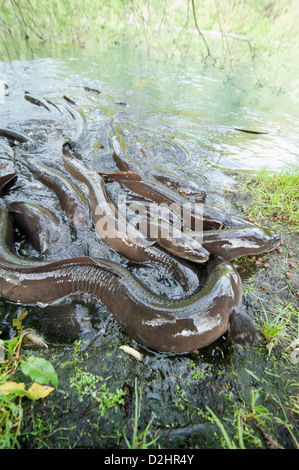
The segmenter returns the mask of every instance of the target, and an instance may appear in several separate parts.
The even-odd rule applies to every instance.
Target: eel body
[[[240,277],[234,267],[220,258],[215,258],[200,266],[201,286],[191,294],[176,300],[168,300],[156,295],[124,267],[111,261],[86,257],[77,257],[51,262],[22,262],[13,252],[13,225],[2,209],[0,267],[0,296],[9,301],[26,305],[47,305],[63,300],[70,296],[76,299],[98,301],[111,313],[130,337],[154,350],[169,352],[184,352],[204,347],[216,340],[229,328],[230,318],[233,312],[234,335],[245,344],[252,344],[254,337],[254,327],[247,317],[245,333],[243,317],[239,312],[242,295],[242,283]]]
[[[175,237],[167,239],[158,235],[156,240],[149,239],[145,236],[131,224],[127,220],[120,212],[109,197],[106,190],[104,179],[95,171],[73,156],[64,149],[63,161],[66,168],[70,174],[82,182],[86,184],[89,190],[94,223],[97,231],[101,237],[105,239],[109,245],[122,255],[134,261],[141,262],[154,261],[155,253],[157,247],[152,245],[157,241],[161,246],[177,256],[196,263],[201,263],[207,261],[209,257],[209,253],[192,237],[188,234],[185,234],[183,239],[178,241]]]
[[[130,173],[126,171],[123,179],[118,172],[115,177],[113,173],[103,175],[106,182],[117,182],[125,193],[134,200],[139,197],[146,202],[151,202],[159,205],[163,204],[167,204],[169,208],[178,216],[182,218],[182,222],[192,230],[210,230],[224,228],[235,228],[244,226],[244,220],[240,217],[230,214],[226,214],[209,204],[203,203],[193,203],[164,185],[154,180],[145,178],[139,179],[135,177],[130,178]]]
[[[36,251],[42,254],[53,249],[53,244],[55,247],[62,236],[65,242],[70,241],[70,238],[66,232],[67,231],[62,232],[60,218],[52,211],[40,205],[21,201],[22,202],[14,202],[8,205],[7,209],[12,217],[15,226],[25,234]]]
[[[192,295],[178,300],[166,300],[154,294],[137,280],[130,272],[120,265],[109,261],[84,257],[63,260],[36,267],[26,267],[22,265],[12,265],[4,260],[0,262],[0,296],[9,301],[24,304],[47,304],[56,302],[70,296],[87,300],[96,299],[108,310],[131,338],[154,350],[168,352],[184,352],[208,346],[228,330],[232,312],[237,312],[240,305],[242,294],[242,285],[240,277],[232,265],[219,259],[210,262],[202,269],[203,287]]]
[[[89,203],[81,190],[65,175],[53,168],[51,168],[43,162],[37,161],[33,158],[29,158],[24,154],[17,159],[27,167],[32,174],[40,181],[52,190],[54,191],[58,198],[61,208],[65,213],[73,226],[77,229],[86,231],[91,229],[91,224]]]
[[[0,196],[2,196],[9,191],[10,188],[16,183],[17,179],[17,173],[15,168],[10,164],[5,162],[1,162],[0,167]]]
[[[193,202],[203,202],[207,195],[206,191],[198,186],[194,181],[186,178],[179,177],[173,173],[164,171],[157,168],[153,168],[151,173],[155,180],[178,193]],[[113,149],[113,158],[119,170],[122,171],[140,173],[141,169],[140,165],[139,165],[123,151],[121,144],[111,121],[111,141]]]

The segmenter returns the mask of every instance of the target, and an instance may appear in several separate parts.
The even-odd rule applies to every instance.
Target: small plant
[[[92,397],[96,399],[99,404],[99,410],[102,417],[105,414],[107,410],[116,406],[124,405],[124,393],[122,389],[118,388],[114,393],[110,391],[106,383],[103,383],[97,391],[92,393]]]
[[[250,216],[258,221],[264,216],[269,216],[274,217],[278,220],[284,220],[291,223],[297,232],[299,228],[299,201],[298,197],[299,181],[299,174],[298,167],[278,173],[270,171],[266,168],[261,169],[257,174],[256,178],[248,180],[245,186],[245,191],[252,191],[254,188],[254,203],[250,211]]]
[[[111,392],[105,382],[103,377],[96,375],[82,369],[83,359],[80,355],[80,349],[81,341],[76,341],[74,345],[74,357],[73,361],[66,361],[63,365],[63,367],[70,363],[75,370],[75,375],[70,378],[70,386],[76,388],[78,394],[78,398],[81,403],[86,396],[91,397],[97,401],[99,405],[99,410],[102,417],[106,412],[110,408],[124,404],[124,391],[119,387],[115,392]],[[99,386],[100,382],[104,382]]]
[[[57,375],[52,364],[45,359],[31,355],[25,358],[21,355],[21,347],[25,336],[22,324],[22,319],[28,314],[25,312],[18,317],[14,324],[17,328],[19,335],[8,340],[0,340],[0,448],[10,448],[19,447],[18,438],[22,423],[23,413],[22,400],[27,398],[33,401],[44,398],[52,392],[58,384],[58,380]],[[21,372],[33,381],[29,387],[23,382],[19,382],[12,380],[16,372]],[[42,385],[51,382],[55,386]]]
[[[215,422],[219,428],[224,438],[226,445],[229,449],[236,449],[236,446],[234,442],[232,441],[231,440],[223,424],[222,423],[213,411],[208,407],[206,407],[207,410],[211,416],[212,419],[211,420]]]
[[[234,405],[234,413],[232,421],[232,429],[235,429],[234,439],[231,438],[225,426],[212,410],[208,407],[205,407],[211,416],[210,420],[214,421],[219,428],[221,432],[223,440],[223,446],[230,449],[246,449],[245,442],[249,448],[252,442],[256,448],[263,448],[263,444],[258,434],[260,434],[266,439],[269,448],[277,448],[277,443],[272,433],[268,431],[266,422],[272,423],[273,417],[264,405],[260,404],[261,397],[260,392],[252,387],[251,392],[251,401],[248,410],[243,402],[240,406]],[[257,435],[253,424],[259,431]]]
[[[137,378],[135,378],[135,410],[133,430],[132,440],[130,441],[127,437],[125,428],[124,426],[123,434],[126,444],[129,449],[148,449],[159,439],[159,435],[156,435],[152,438],[151,436],[149,441],[147,441],[148,435],[150,435],[150,429],[153,419],[153,417],[147,425],[144,431],[143,431],[138,434],[138,428],[141,412],[142,390],[140,386],[138,391],[137,382]]]
[[[266,311],[266,310],[261,302],[262,309],[266,317],[266,321],[260,329],[260,331],[265,339],[267,344],[265,344],[270,355],[274,347],[280,345],[280,346],[285,345],[285,350],[289,349],[291,354],[293,348],[292,345],[296,348],[299,338],[299,327],[298,329],[299,322],[298,311],[294,304],[290,303],[284,306],[277,303],[271,308],[273,311],[273,315],[269,316]]]

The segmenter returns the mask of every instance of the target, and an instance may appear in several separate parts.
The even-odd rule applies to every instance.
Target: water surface
[[[228,169],[256,169],[266,165],[276,170],[289,165],[298,164],[299,115],[296,90],[288,89],[284,92],[267,86],[256,86],[249,72],[244,70],[242,76],[228,78],[224,72],[214,67],[204,67],[201,62],[189,64],[175,59],[157,60],[133,47],[113,44],[109,46],[99,44],[96,48],[81,51],[62,49],[51,57],[43,57],[0,64],[0,80],[9,86],[9,94],[1,99],[1,126],[22,127],[25,119],[33,119],[35,110],[23,100],[24,89],[49,98],[66,95],[78,97],[78,91],[74,87],[84,85],[97,88],[102,92],[100,106],[105,105],[105,112],[113,112],[117,110],[116,102],[125,102],[134,116],[136,126],[141,132],[145,121],[153,117],[149,132],[155,135],[155,121],[162,121],[185,145],[190,147],[188,156],[192,171],[205,162],[206,164]],[[266,132],[266,136],[246,135],[233,130],[234,127]],[[84,113],[98,105],[96,100],[92,103],[81,95],[81,103]],[[98,117],[92,113],[93,122]]]

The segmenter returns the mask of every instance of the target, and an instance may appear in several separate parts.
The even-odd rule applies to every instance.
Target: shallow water
[[[87,116],[90,109],[93,121],[97,118],[93,108],[98,105],[108,113],[118,110],[115,102],[127,103],[139,131],[152,116],[154,122],[149,124],[151,134],[155,132],[155,120],[161,120],[171,130],[173,138],[182,140],[181,144],[192,145],[187,156],[193,172],[204,163],[222,168],[245,169],[255,169],[266,165],[277,170],[287,165],[298,164],[299,120],[297,90],[288,85],[286,91],[256,86],[249,71],[241,70],[242,75],[229,79],[224,72],[212,67],[204,67],[201,63],[189,65],[176,59],[157,60],[141,52],[137,48],[118,45],[105,45],[85,51],[62,49],[55,51],[52,58],[38,58],[31,60],[0,64],[0,79],[9,86],[9,95],[1,96],[1,126],[22,127],[26,118],[31,119],[37,111],[23,101],[23,92],[27,90],[48,98],[61,97],[65,94],[76,97],[80,94],[82,110]],[[85,97],[74,87],[83,85],[99,89],[102,93],[100,100]],[[260,136],[244,134],[233,130],[234,127],[268,133]],[[48,51],[39,51],[37,58],[42,53],[46,55]]]
[[[155,167],[191,178],[208,192],[207,201],[226,208],[225,187],[234,185],[234,171],[255,170],[266,165],[276,170],[298,163],[299,123],[298,105],[293,95],[265,87],[256,87],[250,75],[228,80],[222,71],[199,64],[187,65],[179,61],[153,59],[133,48],[113,44],[88,51],[72,51],[66,48],[47,56],[47,50],[35,58],[0,64],[0,83],[9,85],[0,96],[0,125],[25,134],[43,142],[41,147],[31,144],[18,147],[27,154],[34,153],[40,158],[51,163],[60,163],[62,144],[67,140],[75,142],[82,158],[100,171],[114,171],[116,167],[112,154],[109,126],[111,118],[128,154],[146,175]],[[284,388],[277,375],[269,385],[267,371],[274,372],[266,352],[261,356],[258,348],[246,351],[231,345],[227,335],[195,355],[166,355],[140,348],[144,356],[141,363],[117,349],[119,345],[131,341],[101,307],[68,302],[58,307],[35,306],[25,320],[26,324],[44,335],[50,347],[45,353],[59,372],[61,388],[70,394],[66,412],[57,418],[65,438],[73,447],[117,447],[117,430],[131,424],[134,411],[134,377],[143,389],[141,430],[154,418],[154,429],[162,429],[161,443],[165,448],[180,447],[214,448],[221,445],[214,428],[203,416],[207,404],[229,420],[232,415],[232,407],[244,400],[249,407],[254,386],[264,387],[263,396],[268,398],[274,390]],[[125,414],[117,409],[116,415],[108,413],[106,421],[99,417],[89,395],[84,403],[79,403],[67,380],[75,374],[71,364],[63,371],[60,364],[73,357],[73,341],[82,339],[85,370],[104,376],[112,388],[127,383],[131,388],[131,396]],[[51,191],[40,186],[21,165],[18,189],[5,196],[6,203],[22,198],[42,203],[59,212],[59,206]],[[158,269],[141,268],[129,263],[130,270],[156,292],[170,297],[181,294],[180,286]],[[86,255],[86,236],[77,236],[70,230],[72,243],[58,246],[58,251],[44,255],[49,258]],[[10,335],[14,333],[11,320],[24,308],[4,303],[1,307],[1,330]],[[57,394],[50,397],[47,419],[54,420],[59,406],[64,409],[66,400]],[[49,100],[60,109],[50,105],[50,111],[23,99],[25,91]],[[0,139],[0,154],[2,161],[14,160],[14,152],[5,139]],[[21,235],[18,242],[19,253],[24,256],[38,257]],[[58,434],[52,433],[48,443],[50,447],[60,446]],[[234,128],[246,129],[268,133],[264,135],[242,133]],[[289,435],[285,438],[281,432],[281,445],[294,445]],[[254,267],[250,273],[242,272],[242,278],[246,279],[256,272]],[[74,425],[78,429],[76,436],[68,431]],[[68,221],[62,215],[64,226],[69,230]],[[269,401],[269,407],[276,408],[276,402]],[[73,100],[77,105],[72,105],[64,97]],[[99,90],[101,94],[83,88]],[[115,261],[124,262],[115,255]],[[38,404],[34,413],[39,413]]]

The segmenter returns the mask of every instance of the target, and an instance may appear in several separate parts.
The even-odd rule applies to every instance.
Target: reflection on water
[[[294,93],[281,93],[266,87],[256,87],[247,75],[234,82],[227,80],[222,72],[214,68],[178,63],[170,59],[158,62],[130,48],[114,45],[100,49],[75,53],[63,49],[53,58],[44,58],[0,64],[0,80],[9,86],[9,94],[1,94],[1,127],[9,126],[22,131],[26,120],[42,119],[42,113],[24,100],[24,90],[34,92],[49,99],[61,97],[66,94],[71,98],[80,99],[80,107],[88,121],[89,130],[98,128],[98,140],[105,146],[102,124],[107,116],[111,115],[128,105],[127,111],[134,120],[134,129],[137,133],[145,128],[146,136],[163,140],[163,135],[157,136],[156,124],[171,131],[173,140],[186,150],[191,170],[201,168],[202,164],[220,168],[253,169],[268,165],[274,169],[279,169],[286,165],[298,163],[298,143],[299,115]],[[78,88],[81,84],[102,91],[101,95],[79,93]],[[266,132],[266,135],[251,135],[238,132],[234,127]],[[163,149],[157,145],[157,154]],[[179,162],[173,162],[173,166],[179,166]]]

